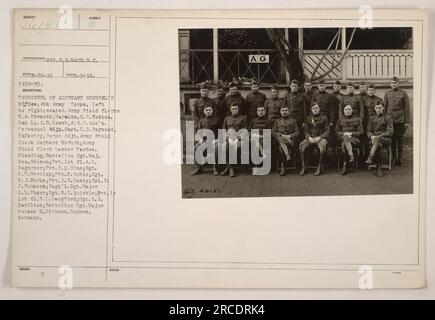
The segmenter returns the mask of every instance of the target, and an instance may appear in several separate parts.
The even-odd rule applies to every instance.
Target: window
[[[349,49],[361,50],[374,49],[412,49],[412,28],[384,28],[362,29],[357,28],[352,42]],[[353,28],[347,28],[346,33],[347,41],[349,41]]]

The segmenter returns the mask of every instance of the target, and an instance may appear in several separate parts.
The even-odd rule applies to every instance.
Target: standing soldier
[[[266,98],[265,105],[266,110],[269,120],[273,121],[281,116],[280,113],[280,108],[283,103],[283,99],[279,98],[279,90],[277,86],[274,84],[271,88],[271,98],[267,99]]]
[[[395,165],[401,165],[402,154],[403,150],[403,135],[409,126],[410,118],[410,107],[408,94],[403,90],[399,88],[399,80],[397,77],[393,77],[391,84],[391,89],[385,94],[384,103],[386,113],[391,116],[393,123],[392,149],[393,155],[393,160]]]
[[[303,125],[303,130],[305,138],[300,144],[300,152],[302,168],[299,175],[303,176],[306,172],[305,154],[308,149],[316,146],[319,150],[319,160],[318,164],[317,169],[313,175],[318,176],[322,173],[322,167],[324,155],[326,154],[327,148],[328,138],[330,130],[329,122],[326,116],[320,113],[320,107],[316,104],[311,107],[311,114],[306,119]]]
[[[226,116],[231,115],[231,106],[234,102],[235,103],[239,106],[239,113],[242,115],[246,115],[246,107],[245,100],[238,91],[237,84],[233,82],[233,83],[230,84],[229,93],[225,98],[226,112]]]
[[[226,167],[221,173],[221,175],[226,175],[229,173],[230,177],[235,177],[233,166],[230,160],[229,153],[229,148],[234,148],[237,155],[240,150],[243,137],[238,134],[239,130],[248,128],[246,115],[240,114],[239,109],[240,109],[237,103],[233,102],[230,107],[231,114],[224,119],[223,125],[223,129],[227,130],[228,135],[222,145],[222,147],[228,159]]]
[[[347,95],[342,96],[342,101],[340,105],[339,112],[339,117],[340,119],[343,115],[343,110],[346,105],[351,105],[353,112],[354,116],[359,116],[363,122],[365,118],[365,114],[363,105],[359,95],[355,95],[354,90],[355,88],[353,83],[349,82],[346,86]]]
[[[305,104],[306,109],[304,111],[304,117],[303,119],[311,113],[310,107],[311,108],[312,97],[314,93],[314,90],[313,90],[311,81],[307,78],[304,83],[303,88],[304,88]]]
[[[216,96],[214,100],[215,102],[216,107],[216,111],[215,116],[219,117],[220,125],[221,126],[227,112],[227,110],[225,102],[225,91],[223,87],[224,86],[218,85],[216,91]]]
[[[215,101],[212,99],[208,97],[209,93],[208,87],[205,85],[201,85],[200,90],[200,98],[195,101],[193,105],[192,116],[193,114],[194,126],[195,130],[198,130],[199,120],[205,116],[204,113],[204,109],[209,106],[214,110],[215,110]]]
[[[294,153],[295,149],[296,141],[300,133],[299,126],[294,118],[289,117],[289,111],[287,105],[282,105],[280,109],[281,118],[275,119],[272,131],[273,136],[277,141],[279,153],[280,173],[281,177],[285,175],[286,165],[287,161],[289,161]]]
[[[339,117],[339,111],[341,103],[343,98],[343,94],[341,92],[341,83],[340,81],[336,81],[333,85],[333,91],[330,95],[331,99],[331,106],[334,114],[333,117],[332,121],[330,120],[332,123],[330,135],[330,139],[328,141],[331,146],[333,153],[333,155],[336,155],[337,141],[337,137],[335,131],[336,124]]]
[[[204,114],[205,116],[200,119],[198,126],[198,130],[205,129],[211,130],[214,134],[215,140],[213,140],[213,144],[216,155],[217,149],[217,144],[218,130],[220,126],[219,118],[213,114],[215,112],[211,106],[206,106],[204,109]],[[195,163],[196,169],[190,174],[195,175],[202,173],[204,164],[199,163],[195,157]],[[206,137],[201,137],[196,143],[194,148],[195,152],[194,154],[196,155],[196,150],[200,145],[206,141]],[[213,174],[218,176],[218,173],[216,162],[213,166]]]
[[[257,82],[253,81],[251,84],[251,92],[250,92],[246,95],[245,102],[246,103],[248,123],[257,116],[257,109],[258,105],[264,105],[264,104],[266,100],[266,95],[261,92],[259,92],[259,86]]]
[[[266,113],[266,109],[264,105],[259,104],[257,108],[257,116],[250,121],[249,127],[251,139],[251,144],[255,144],[257,148],[260,152],[260,154],[264,156],[263,147],[262,149],[263,141],[263,129],[272,129],[273,122],[268,118]],[[253,129],[258,131],[258,133],[251,132]],[[255,174],[255,168],[253,168],[253,174]]]
[[[353,111],[351,105],[344,106],[344,113],[343,117],[338,120],[336,127],[336,132],[338,136],[344,158],[343,167],[341,174],[346,175],[348,171],[348,163],[350,164],[354,163],[355,160],[353,152],[353,148],[357,147],[360,148],[360,139],[364,133],[361,119],[357,116],[353,116]]]
[[[295,79],[290,82],[290,92],[288,92],[284,99],[284,105],[288,106],[289,117],[295,119],[300,128],[305,117],[306,102],[306,98],[303,93],[298,92],[298,83]]]
[[[312,99],[309,105],[315,105],[314,101],[318,104],[320,108],[320,112],[325,115],[328,119],[330,123],[330,126],[332,126],[334,119],[334,112],[332,104],[332,99],[330,94],[326,92],[326,85],[324,80],[320,80],[318,84],[318,91],[314,93],[313,92]]]
[[[364,100],[365,107],[366,111],[367,120],[366,123],[368,123],[368,121],[372,116],[376,115],[375,109],[375,105],[382,104],[382,99],[379,97],[375,95],[375,88],[374,84],[370,84],[367,89],[367,94]]]
[[[369,156],[365,163],[369,164],[369,165],[376,161],[377,167],[376,176],[383,176],[380,153],[380,148],[390,145],[390,139],[393,134],[393,121],[390,116],[385,114],[383,106],[381,102],[374,107],[375,111],[375,115],[370,118],[368,123],[367,130],[367,135],[370,141],[370,145],[371,147]]]

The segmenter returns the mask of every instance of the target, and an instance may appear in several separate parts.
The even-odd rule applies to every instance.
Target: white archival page
[[[13,213],[11,285],[19,287],[133,287],[214,288],[359,288],[371,285],[375,288],[420,288],[425,286],[425,229],[426,85],[427,17],[423,10],[377,10],[373,23],[376,28],[411,28],[413,49],[395,60],[386,53],[383,66],[397,68],[381,73],[377,91],[396,73],[408,79],[406,90],[410,99],[412,118],[407,138],[414,149],[404,149],[404,166],[386,170],[382,178],[376,177],[364,167],[335,182],[339,174],[334,166],[315,181],[311,172],[303,177],[293,172],[282,178],[273,171],[260,183],[248,174],[242,172],[235,177],[213,177],[211,173],[191,177],[189,164],[169,163],[164,158],[181,150],[179,133],[190,108],[180,110],[180,102],[187,106],[186,94],[199,92],[198,79],[190,89],[183,82],[183,77],[193,76],[194,59],[184,70],[183,30],[208,29],[219,38],[223,29],[249,29],[356,28],[361,20],[358,11],[267,11],[207,11],[71,10],[67,8],[61,12],[56,9],[16,9],[15,14],[14,55]],[[218,39],[214,37],[210,49],[185,49],[191,53],[210,51],[213,68],[222,68],[224,55],[233,50],[220,48]],[[203,189],[231,191],[238,182],[253,196],[235,192],[228,196],[186,197],[186,189],[201,194]],[[340,80],[355,81],[351,64],[340,68]],[[339,188],[342,182],[345,189],[361,186],[365,192],[333,193],[331,188]],[[355,49],[352,54],[371,54],[367,61],[381,52]],[[368,76],[359,75],[358,81],[376,81]],[[226,74],[208,74],[211,82]],[[406,60],[410,62],[406,70],[398,66]],[[268,53],[269,67],[273,69],[272,53]],[[268,195],[257,195],[255,185]]]

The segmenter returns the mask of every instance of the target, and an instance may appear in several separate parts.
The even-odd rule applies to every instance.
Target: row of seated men
[[[226,116],[230,116],[230,108],[233,102],[239,105],[239,113],[247,117],[248,125],[256,117],[257,107],[260,104],[265,106],[267,117],[272,121],[280,117],[280,105],[287,105],[289,112],[289,116],[297,121],[300,129],[303,122],[310,114],[310,109],[314,101],[319,105],[321,113],[327,117],[330,124],[330,131],[334,132],[338,119],[342,118],[345,105],[351,105],[354,115],[359,116],[362,121],[365,135],[369,119],[375,114],[374,106],[383,101],[384,111],[393,119],[393,133],[391,138],[392,156],[394,165],[401,165],[403,150],[403,136],[410,123],[410,113],[409,98],[406,92],[399,88],[400,84],[398,77],[393,77],[390,84],[392,89],[387,91],[383,99],[375,95],[375,85],[361,82],[357,84],[350,82],[345,84],[345,94],[342,93],[342,84],[337,80],[332,86],[333,91],[330,93],[326,91],[326,85],[324,81],[319,81],[315,91],[312,85],[307,79],[301,89],[297,80],[292,80],[285,95],[281,99],[278,87],[272,86],[269,99],[260,90],[257,82],[251,82],[251,90],[244,98],[239,92],[236,83],[231,83],[227,95],[223,87],[218,86],[216,90],[216,98],[210,98],[208,89],[205,85],[200,88],[200,98],[195,101],[192,112],[196,127],[198,122],[204,115],[203,111],[205,106],[212,106],[221,126]],[[359,94],[354,93],[357,86],[359,90]],[[366,139],[362,139],[367,150]]]
[[[266,129],[271,130],[273,141],[271,154],[279,161],[280,175],[285,176],[287,164],[296,155],[300,156],[301,169],[300,176],[307,174],[306,161],[307,151],[313,148],[318,149],[317,167],[313,175],[317,176],[321,175],[327,150],[328,141],[331,137],[330,124],[327,116],[321,113],[318,103],[314,102],[310,109],[310,114],[300,126],[295,119],[289,115],[289,108],[285,105],[280,105],[280,117],[272,121],[267,115],[265,106],[260,104],[257,107],[256,117],[248,124],[247,116],[240,114],[240,108],[237,103],[233,102],[230,108],[230,115],[225,117],[222,127],[226,132],[233,132],[222,142],[218,143],[219,118],[215,116],[213,108],[209,106],[204,108],[204,116],[199,121],[197,130],[206,129],[211,130],[216,138],[213,142],[217,159],[217,151],[220,147],[227,156],[230,152],[230,148],[234,148],[234,154],[240,154],[244,138],[240,135],[246,132],[241,129],[247,129],[252,143],[256,143],[259,151],[264,155],[263,144],[263,134]],[[364,133],[362,121],[359,116],[353,114],[353,107],[349,104],[344,107],[344,115],[337,122],[335,129],[341,148],[344,160],[341,174],[345,175],[348,171],[348,166],[355,162],[354,150],[359,149]],[[370,151],[366,163],[371,164],[375,163],[377,167],[376,174],[382,176],[381,156],[380,152],[382,147],[390,145],[390,139],[393,133],[393,122],[390,116],[384,114],[384,107],[382,102],[375,106],[375,115],[370,118],[367,128],[367,136],[369,140]],[[215,175],[224,175],[235,176],[233,164],[226,160],[224,170],[219,173],[218,166],[214,163],[213,170]],[[203,165],[195,161],[196,169],[191,173],[195,175],[203,172]],[[195,150],[206,140],[200,135],[195,146]]]

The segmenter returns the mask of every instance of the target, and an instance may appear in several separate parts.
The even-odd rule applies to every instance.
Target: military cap
[[[231,104],[231,108],[233,106],[239,106],[239,103],[235,102],[232,102]]]
[[[251,86],[255,85],[259,85],[257,81],[254,80],[251,82]]]
[[[219,84],[218,86],[217,84],[216,90],[220,89],[224,90],[224,87],[223,86]]]
[[[271,88],[271,90],[278,90],[278,87],[276,85],[272,85]]]
[[[399,78],[395,76],[394,75],[391,81],[399,82]]]
[[[359,82],[358,85],[359,87],[363,85],[367,85],[368,84],[363,81]]]
[[[200,86],[200,90],[205,89],[209,89],[209,88],[207,84],[201,84]]]
[[[354,83],[349,81],[350,82],[346,82],[346,86],[350,86],[355,87],[355,84]]]
[[[296,79],[292,79],[294,80],[291,80],[290,84],[297,84],[298,85],[299,84],[297,80]]]
[[[371,82],[368,86],[368,88],[375,88],[375,85],[372,83]]]
[[[237,84],[235,82],[231,82],[229,85],[230,88],[237,87]]]
[[[341,87],[341,82],[337,80],[337,82],[336,80],[334,84],[336,85],[340,85]]]
[[[325,80],[322,79],[318,81],[318,84],[325,84]]]

